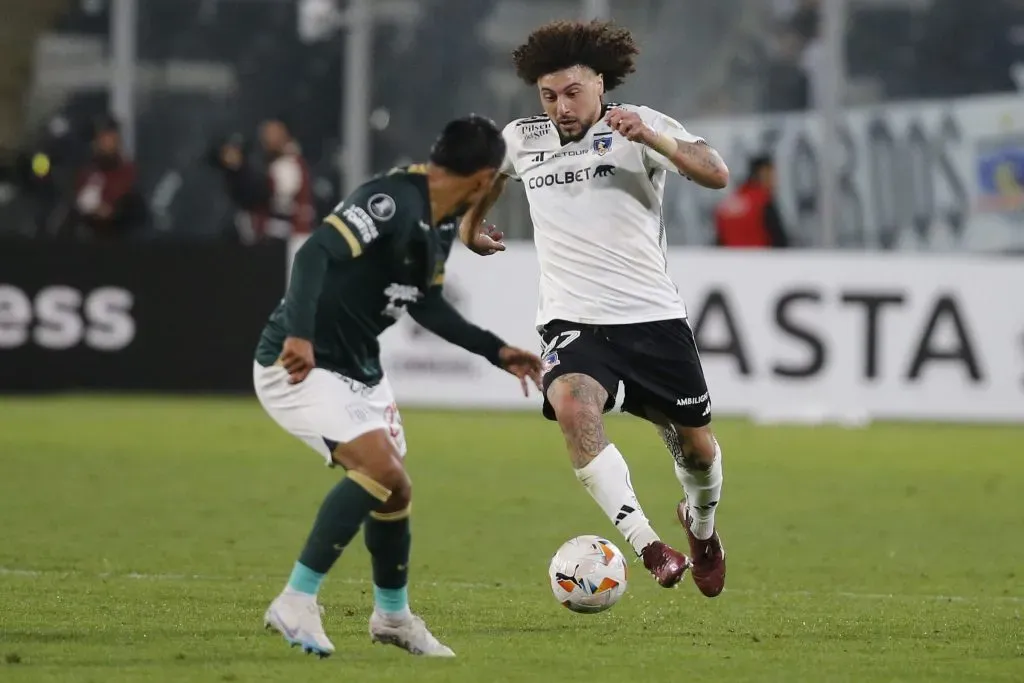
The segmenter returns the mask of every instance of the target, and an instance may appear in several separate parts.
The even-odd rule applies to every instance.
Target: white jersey
[[[684,302],[667,272],[666,240],[662,209],[667,172],[678,173],[671,161],[643,144],[631,142],[608,127],[603,118],[590,129],[582,140],[562,146],[556,127],[545,115],[513,121],[502,131],[508,152],[501,172],[524,183],[528,197],[540,267],[540,297],[536,324],[540,326],[557,319],[584,324],[626,324],[687,317]],[[685,142],[700,141],[675,120],[647,107],[615,105],[637,113],[650,128]]]

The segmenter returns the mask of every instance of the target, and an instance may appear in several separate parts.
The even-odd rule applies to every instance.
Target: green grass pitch
[[[760,427],[733,420],[715,425],[724,449],[726,481],[718,523],[730,556],[728,590],[714,601],[700,597],[689,578],[675,590],[660,589],[638,564],[632,565],[628,593],[614,609],[599,615],[575,615],[556,604],[546,582],[547,561],[559,544],[573,535],[599,532],[626,550],[626,545],[573,477],[557,428],[536,415],[405,411],[415,492],[412,604],[459,657],[450,661],[427,661],[369,641],[366,631],[371,602],[368,559],[360,538],[344,556],[324,588],[325,624],[339,651],[325,662],[304,656],[261,628],[262,610],[283,584],[324,493],[339,476],[265,417],[253,399],[70,398],[0,399],[0,682],[71,681],[106,683],[129,681],[588,682],[677,681],[740,682],[1024,681],[1024,429],[935,425],[876,425],[867,429]],[[611,435],[628,459],[640,500],[664,539],[686,547],[673,512],[680,493],[667,456],[651,427],[627,417],[609,421]]]

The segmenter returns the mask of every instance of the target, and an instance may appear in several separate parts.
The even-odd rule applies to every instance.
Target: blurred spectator
[[[750,160],[748,178],[740,188],[716,207],[715,220],[717,244],[724,247],[784,248],[790,245],[773,195],[776,175],[773,160],[767,156],[758,156]]]
[[[315,215],[311,178],[308,166],[286,123],[280,117],[263,121],[258,132],[262,154],[258,159],[250,159],[244,142],[237,138],[229,141],[220,148],[219,164],[225,173],[229,194],[236,207],[231,238],[245,244],[251,244],[270,239],[287,240],[291,235],[309,233]]]
[[[803,110],[809,107],[811,99],[811,71],[814,67],[820,20],[819,0],[798,0],[786,13],[777,32],[769,61],[763,92],[763,108],[767,111]]]
[[[966,7],[959,2],[935,2],[923,18],[922,34],[917,49],[918,80],[921,96],[954,97],[1012,91],[1024,86],[1020,73],[1024,68],[1024,0],[985,0]]]
[[[136,165],[124,155],[118,122],[110,116],[99,119],[94,129],[92,143],[92,157],[76,174],[74,185],[74,198],[69,216],[68,228],[74,238],[107,240],[122,238],[144,226],[146,215],[145,201],[138,187]]]

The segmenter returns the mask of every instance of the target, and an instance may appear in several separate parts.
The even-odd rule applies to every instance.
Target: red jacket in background
[[[120,157],[107,163],[93,162],[81,169],[77,175],[75,185],[75,200],[74,204],[81,221],[93,229],[97,237],[108,237],[121,232],[131,226],[124,224],[129,218],[126,214],[126,201],[136,189],[137,171],[135,164]]]
[[[715,211],[715,222],[718,244],[723,247],[744,248],[753,248],[784,247],[789,245],[771,193],[767,188],[755,183],[746,183],[733,194],[718,205]]]

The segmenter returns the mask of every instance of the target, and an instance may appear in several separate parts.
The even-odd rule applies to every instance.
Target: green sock
[[[397,595],[397,591],[401,591],[403,596],[408,582],[408,569],[411,545],[410,518],[406,515],[400,519],[382,520],[371,516],[366,519],[364,526],[364,540],[372,558],[373,580],[378,593],[383,591],[385,595]],[[392,604],[378,605],[388,611],[397,611],[405,607],[404,597],[401,604]]]
[[[347,546],[371,511],[379,507],[387,497],[386,489],[359,472],[351,472],[327,494],[318,513],[311,532],[299,557],[299,562],[310,570],[322,574],[327,573],[339,557],[343,549]]]

